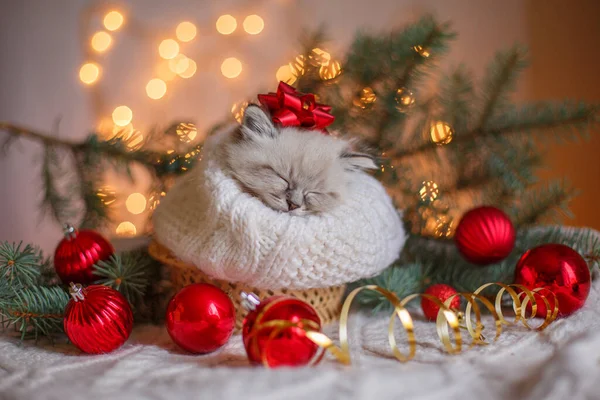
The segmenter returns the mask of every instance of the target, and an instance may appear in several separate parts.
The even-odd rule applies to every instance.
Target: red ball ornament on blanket
[[[489,206],[483,206],[471,210],[463,216],[456,230],[454,239],[458,249],[465,259],[472,263],[480,265],[485,265],[501,261],[509,255],[514,248],[516,237],[516,231],[510,219],[504,212],[497,208]]]
[[[56,248],[54,256],[54,264],[57,275],[59,276],[63,283],[76,282],[84,284],[92,283],[96,278],[93,274],[93,267],[95,263],[108,259],[114,253],[114,249],[110,242],[98,233],[92,230],[84,230],[78,231],[72,226],[66,223],[65,228],[65,237],[61,240]]]
[[[449,298],[458,292],[451,286],[444,284],[436,284],[427,288],[424,293],[431,295],[437,298],[442,302],[444,302]],[[421,307],[426,318],[432,321],[436,320],[440,307],[433,301],[424,297],[421,302]],[[450,308],[458,309],[460,305],[460,296],[456,296],[451,300]]]
[[[321,325],[320,318],[312,306],[296,298],[283,296],[274,296],[260,302],[254,294],[244,294],[244,307],[250,310],[243,323],[242,333],[244,345],[250,362],[256,364],[262,364],[268,367],[293,366],[304,366],[313,360],[319,348],[316,344],[306,337],[306,330],[321,331]]]
[[[583,306],[589,294],[591,279],[589,268],[586,262],[579,253],[566,245],[558,244],[545,244],[529,250],[523,254],[516,267],[515,274],[515,283],[522,285],[531,290],[544,287],[554,293],[558,302],[559,316],[568,316]],[[536,295],[537,317],[546,317],[547,310],[546,304]],[[542,291],[541,293],[548,301],[552,311],[555,306],[553,297]]]
[[[169,302],[166,314],[166,324],[168,333],[176,344],[185,350],[194,353],[208,353],[216,350],[224,345],[232,335],[235,324],[235,309],[233,303],[227,294],[214,285],[197,283],[188,285],[179,291]]]
[[[72,297],[65,310],[64,329],[70,341],[83,352],[92,354],[107,353],[119,348],[127,340],[131,333],[133,325],[133,316],[131,308],[124,296],[114,289],[100,285],[93,285],[83,288],[81,284],[71,283],[70,293]]]

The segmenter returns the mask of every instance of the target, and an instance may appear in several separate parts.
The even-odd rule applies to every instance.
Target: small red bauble
[[[523,254],[516,267],[515,274],[515,283],[525,286],[530,290],[543,287],[554,293],[558,302],[559,316],[568,316],[583,306],[590,290],[591,277],[588,265],[578,252],[565,245],[559,244],[545,244],[529,250]],[[546,304],[536,295],[537,317],[546,317]],[[552,310],[555,306],[553,296],[543,291],[541,293],[548,301]]]
[[[488,206],[483,206],[471,210],[464,215],[457,227],[454,238],[458,249],[465,259],[474,264],[483,265],[499,262],[508,256],[514,248],[516,237],[516,231],[510,219],[504,212],[497,208]]]
[[[173,341],[183,349],[193,353],[207,353],[217,350],[227,342],[232,334],[235,324],[235,309],[233,303],[227,294],[214,285],[197,283],[188,285],[179,291],[169,302],[166,314],[166,322],[167,330]]]
[[[63,283],[75,282],[85,284],[92,283],[96,278],[93,273],[93,266],[99,261],[107,260],[110,256],[114,254],[114,249],[110,242],[97,232],[90,230],[84,230],[78,231],[68,224],[65,227],[65,237],[61,240],[56,248],[54,256],[54,264],[57,275],[59,276]]]
[[[114,289],[100,285],[92,285],[84,288],[79,284],[71,283],[71,296],[74,298],[69,301],[65,310],[64,329],[70,341],[83,352],[92,354],[107,353],[119,348],[130,336],[133,325],[133,316],[131,308],[124,296]]]
[[[424,293],[431,295],[437,298],[442,302],[444,302],[453,295],[457,294],[457,291],[451,286],[444,284],[436,284],[427,288]],[[434,321],[436,320],[440,307],[428,298],[422,298],[421,305],[424,314],[427,319]],[[458,309],[460,305],[460,296],[455,296],[451,302],[450,308]]]
[[[318,350],[318,346],[305,336],[305,329],[321,331],[321,320],[312,306],[296,298],[283,296],[274,296],[263,301],[250,311],[244,320],[242,333],[244,345],[250,362],[254,364],[263,364],[269,367],[292,366],[302,366],[308,364],[315,356]],[[286,328],[275,334],[278,326],[264,327],[265,323],[277,323],[285,324],[291,322],[295,326]]]

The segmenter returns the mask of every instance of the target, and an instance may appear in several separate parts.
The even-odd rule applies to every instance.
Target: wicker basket
[[[196,267],[180,260],[170,252],[170,250],[153,240],[148,249],[150,255],[170,268],[170,277],[176,291],[192,283],[208,283],[218,287],[227,293],[232,298],[236,311],[236,331],[241,330],[242,324],[246,311],[241,305],[241,292],[253,293],[262,299],[276,295],[284,295],[296,297],[312,305],[321,319],[323,325],[338,319],[345,289],[345,285],[334,287],[301,290],[275,289],[259,289],[240,283],[234,283],[212,278],[205,274]]]

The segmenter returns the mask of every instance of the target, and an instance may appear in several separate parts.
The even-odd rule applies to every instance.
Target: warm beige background
[[[133,109],[135,127],[144,128],[176,118],[191,118],[203,129],[226,115],[232,103],[275,86],[274,72],[295,54],[296,40],[303,27],[314,27],[325,22],[332,39],[331,49],[334,54],[348,44],[357,28],[380,31],[403,25],[426,12],[433,12],[439,19],[451,21],[460,35],[442,68],[464,62],[479,75],[495,51],[518,41],[530,45],[533,64],[517,95],[518,100],[571,97],[600,101],[600,55],[597,50],[600,37],[600,4],[594,0],[566,2],[555,1],[485,0],[474,1],[460,0],[418,1],[399,0],[373,1],[273,0],[268,1],[124,0],[115,2],[126,10],[131,17],[126,29],[116,34],[113,49],[100,59],[103,66],[101,114],[108,116],[115,106],[125,104]],[[82,139],[96,122],[89,91],[78,82],[77,71],[84,59],[79,28],[79,15],[90,2],[82,0],[0,0],[0,118],[46,131],[50,131],[57,116],[62,117],[59,133],[64,138]],[[25,143],[0,160],[0,240],[22,240],[36,242],[51,251],[59,239],[59,227],[39,215],[39,147]],[[600,212],[596,204],[600,189],[600,163],[595,156],[600,150],[600,136],[589,143],[549,149],[548,158],[551,169],[544,177],[565,175],[584,192],[572,205],[578,217],[569,223],[600,228]],[[184,49],[202,67],[193,79],[170,86],[166,98],[156,103],[145,96],[144,87],[157,61],[156,43],[173,33],[175,25],[186,18],[199,26],[199,37]],[[251,37],[239,32],[228,38],[215,33],[214,21],[225,12],[234,15],[240,23],[245,15],[256,13],[264,17],[266,28],[260,35]],[[231,56],[239,57],[244,63],[244,72],[237,80],[227,80],[218,73],[221,60]],[[121,183],[122,196],[144,189]],[[127,216],[122,200],[118,209],[126,219],[136,221],[135,217]]]

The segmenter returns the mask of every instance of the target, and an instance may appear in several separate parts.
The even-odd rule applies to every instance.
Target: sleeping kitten
[[[259,106],[251,105],[246,109],[242,125],[225,145],[225,158],[229,171],[245,190],[259,198],[272,209],[296,215],[314,214],[328,211],[342,202],[349,182],[356,171],[363,169],[375,169],[376,165],[370,156],[352,151],[350,143],[342,139],[323,134],[318,131],[307,130],[291,127],[277,127],[272,123],[271,119]]]

